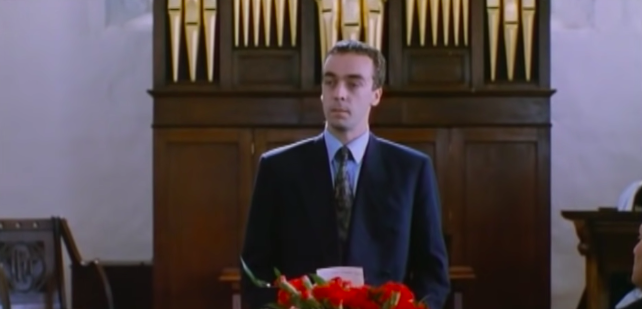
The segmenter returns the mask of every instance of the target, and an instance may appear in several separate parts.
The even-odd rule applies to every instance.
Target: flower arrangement
[[[272,284],[256,278],[246,264],[241,259],[243,270],[256,286],[263,288],[278,288],[277,302],[266,306],[273,309],[398,309],[429,309],[427,305],[420,301],[416,301],[413,292],[406,286],[399,283],[389,282],[377,287],[365,285],[361,286],[354,286],[350,282],[337,277],[329,280],[325,280],[316,274],[312,274],[298,278],[288,279],[275,269],[276,281]]]

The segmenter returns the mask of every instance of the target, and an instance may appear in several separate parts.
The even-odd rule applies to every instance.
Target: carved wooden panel
[[[547,180],[550,176],[546,157],[541,154],[548,151],[548,142],[541,137],[548,135],[548,129],[526,128],[464,128],[453,130],[453,157],[451,190],[456,192],[451,200],[454,214],[454,223],[460,232],[454,240],[453,251],[456,264],[471,265],[478,278],[473,292],[475,301],[473,308],[484,308],[491,305],[496,308],[547,308],[550,304],[550,244],[550,205],[550,198]],[[501,297],[497,297],[497,291],[501,291]],[[528,285],[528,292],[523,290]]]
[[[56,306],[66,306],[64,293],[63,278],[60,272],[62,268],[62,260],[58,226],[56,220],[45,219],[41,220],[34,219],[8,220],[0,220],[0,265],[7,277],[9,285],[11,302],[13,307],[23,306],[37,308],[44,308],[49,305]]]
[[[154,212],[154,260],[155,308],[227,308],[231,307],[226,287],[215,280],[223,268],[237,263],[245,215],[243,209],[249,203],[252,161],[250,156],[251,132],[247,130],[225,129],[185,130],[158,130],[155,134],[155,196],[156,206]],[[171,245],[162,245],[169,241]]]
[[[44,241],[40,240],[32,241],[0,241],[0,265],[5,268],[12,289],[20,294],[44,294],[47,290],[47,281],[45,245]]]
[[[404,76],[404,86],[420,88],[430,84],[443,87],[456,88],[466,88],[470,82],[470,57],[467,51],[455,49],[456,50],[437,49],[433,50],[407,49],[404,54],[405,61],[404,66],[405,75]],[[434,74],[434,72],[440,72],[440,74]]]
[[[300,62],[298,53],[291,50],[240,50],[234,53],[234,58],[233,63],[235,68],[234,73],[234,87],[243,88],[260,88],[271,87],[277,89],[295,89],[299,87],[300,73]]]

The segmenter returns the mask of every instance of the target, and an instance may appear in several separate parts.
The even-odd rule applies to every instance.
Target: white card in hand
[[[363,269],[359,267],[330,267],[316,270],[316,274],[325,280],[329,280],[338,277],[344,280],[351,282],[353,286],[360,286],[364,285],[364,280]]]

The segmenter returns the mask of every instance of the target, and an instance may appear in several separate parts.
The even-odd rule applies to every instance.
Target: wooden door
[[[230,129],[154,129],[154,171],[155,175],[154,196],[154,264],[155,308],[189,308],[194,309],[231,308],[229,288],[217,280],[223,268],[238,264],[241,239],[242,220],[246,215],[241,211],[248,202],[250,191],[252,158],[250,153],[252,137],[250,130]]]
[[[473,267],[476,277],[473,301],[463,305],[466,308],[484,309],[489,306],[504,309],[533,309],[550,307],[550,246],[550,198],[548,185],[549,177],[549,128],[471,128],[453,129],[452,134],[451,181],[448,185],[454,193],[452,202],[455,227],[463,232],[454,241],[454,250],[456,261]]]

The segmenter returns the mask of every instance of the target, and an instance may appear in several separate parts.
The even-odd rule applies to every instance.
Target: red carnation
[[[310,296],[310,291],[307,290],[305,286],[303,277],[298,278],[287,281],[284,276],[280,276],[277,280],[277,284],[279,287],[282,283],[287,282],[297,291],[301,294],[301,299],[308,299]],[[277,303],[283,306],[290,307],[293,305],[292,298],[292,292],[285,289],[279,289],[277,296]]]

